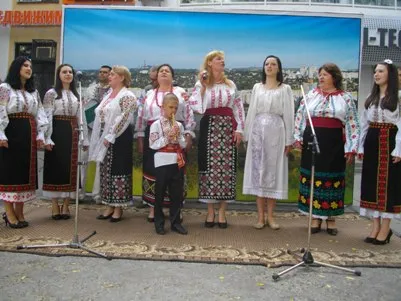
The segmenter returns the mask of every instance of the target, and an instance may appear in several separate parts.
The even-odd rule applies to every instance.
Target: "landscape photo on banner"
[[[64,17],[62,47],[62,62],[72,64],[76,70],[81,70],[85,73],[82,82],[84,99],[89,100],[95,84],[99,67],[103,65],[126,65],[130,70],[133,78],[131,88],[138,98],[144,97],[144,87],[149,84],[149,70],[151,66],[167,63],[175,69],[175,84],[191,92],[197,80],[199,69],[205,55],[211,50],[221,50],[225,52],[226,76],[235,82],[246,108],[249,102],[252,89],[255,83],[261,82],[262,63],[267,56],[272,54],[279,57],[283,63],[284,82],[293,88],[295,107],[300,103],[302,85],[307,92],[317,86],[317,70],[323,63],[332,62],[338,65],[343,73],[345,90],[351,93],[356,102],[358,95],[358,86],[361,34],[361,19],[357,17],[331,16],[307,16],[297,15],[214,12],[174,11],[116,8],[103,9],[96,7],[64,7]],[[300,151],[292,151],[289,158],[289,202],[295,202],[298,197]],[[188,198],[198,198],[197,151],[195,141],[193,150],[189,153],[187,171]],[[238,154],[237,200],[254,200],[255,197],[242,195],[242,185],[245,156],[245,148],[241,146]],[[141,195],[142,159],[136,150],[136,143],[134,143],[134,195]],[[352,203],[353,177],[353,166],[347,168],[346,177],[346,203]],[[91,163],[86,190],[91,190],[94,171]],[[196,115],[198,125],[201,116]]]

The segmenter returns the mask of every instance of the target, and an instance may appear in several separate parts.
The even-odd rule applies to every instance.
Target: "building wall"
[[[1,26],[0,24],[0,79],[3,80],[5,79],[8,70],[9,62],[9,58],[8,54],[10,42],[10,27],[6,26]],[[12,8],[12,0],[1,0],[0,3],[0,10],[11,10]]]
[[[57,57],[56,62],[59,62],[60,54],[60,48],[61,26],[12,26],[10,33],[10,40],[8,56],[10,62],[14,59],[15,47],[15,43],[22,42],[32,42],[33,39],[48,39],[53,40],[57,42]],[[62,0],[60,0],[58,4],[56,3],[19,3],[18,4],[16,0],[12,0],[12,10],[20,11],[31,10],[42,10],[46,11],[51,10],[62,10]]]

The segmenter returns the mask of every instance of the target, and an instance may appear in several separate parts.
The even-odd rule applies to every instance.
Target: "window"
[[[19,56],[23,56],[31,58],[32,56],[32,42],[28,42],[30,43],[15,43],[15,58]]]

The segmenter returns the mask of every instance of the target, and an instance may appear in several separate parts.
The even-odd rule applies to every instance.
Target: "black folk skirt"
[[[198,158],[199,180],[199,201],[207,203],[212,203],[220,201],[235,201],[236,197],[236,181],[237,149],[233,142],[233,134],[234,128],[231,116],[217,115],[204,115],[200,122],[200,131],[198,143]]]
[[[29,191],[35,191],[37,188],[37,148],[36,135],[37,137],[36,121],[33,115],[26,113],[16,113],[8,115],[9,122],[5,130],[5,134],[8,140],[8,148],[4,147],[0,148],[0,192],[7,193],[21,193]]]
[[[312,215],[319,217],[327,217],[341,215],[344,213],[345,175],[346,162],[344,156],[343,128],[315,127],[315,130],[320,150],[320,155],[316,154],[315,159],[314,192],[312,207]],[[300,212],[309,213],[310,192],[311,178],[312,153],[307,144],[312,141],[311,134],[311,128],[307,126],[304,132],[303,139],[303,145],[301,161],[300,180],[298,206]]]
[[[43,179],[43,191],[64,192],[72,192],[76,190],[77,171],[78,149],[78,129],[77,118],[74,116],[53,116],[53,130],[51,138],[55,144],[52,151],[45,151]]]
[[[360,207],[377,211],[397,214],[401,213],[401,162],[393,164],[391,153],[395,146],[395,137],[398,129],[394,124],[378,123],[371,123],[367,133],[364,145],[364,153],[361,183],[361,198]]]
[[[130,125],[115,141],[115,143],[109,145],[106,155],[100,166],[100,186],[102,203],[114,207],[124,207],[130,204],[133,195],[132,188],[133,151],[133,135],[132,126]]]

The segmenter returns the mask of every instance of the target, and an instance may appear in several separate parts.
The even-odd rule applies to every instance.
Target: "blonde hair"
[[[215,83],[215,79],[214,79],[211,67],[207,64],[210,62],[216,57],[224,57],[225,55],[223,51],[219,50],[213,50],[206,55],[200,69],[199,78],[201,77],[204,70],[208,71],[208,76],[206,80],[206,85],[210,87],[211,86]],[[222,81],[226,84],[230,86],[231,86],[231,83],[223,72],[222,77]]]
[[[167,102],[171,101],[174,101],[178,103],[176,104],[179,104],[179,100],[177,96],[173,93],[169,93],[165,94],[163,98],[163,102],[162,102],[164,106]]]
[[[126,88],[129,88],[131,84],[131,74],[128,68],[124,66],[120,65],[116,65],[112,67],[112,71],[117,74],[123,77],[124,77],[123,84]]]

